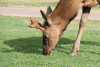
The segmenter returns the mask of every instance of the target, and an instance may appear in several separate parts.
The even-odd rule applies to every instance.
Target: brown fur
[[[91,7],[93,7],[99,4],[100,4],[100,0],[60,0],[60,1],[57,6],[54,10],[53,12],[50,7],[48,7],[46,15],[45,14],[41,9],[41,12],[42,16],[45,20],[43,25],[38,21],[33,18],[31,18],[31,22],[33,22],[27,26],[35,28],[40,29],[41,29],[43,33],[43,54],[46,55],[50,55],[51,53],[51,52],[57,44],[60,38],[60,37],[65,29],[66,29],[67,25],[77,16],[78,11],[82,6],[83,8],[83,10],[81,19],[80,23],[79,30],[77,37],[72,49],[71,50],[70,55],[76,55],[76,54],[79,50],[80,41],[81,39],[82,33],[86,24],[87,19],[91,9]]]

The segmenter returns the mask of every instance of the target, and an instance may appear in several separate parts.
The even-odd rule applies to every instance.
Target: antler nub
[[[44,31],[43,25],[33,17],[31,17],[30,20],[31,20],[31,24],[27,25],[30,27],[39,29],[43,31]]]

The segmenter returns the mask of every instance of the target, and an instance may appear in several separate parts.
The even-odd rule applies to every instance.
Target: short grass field
[[[0,0],[0,6],[5,7],[46,7],[51,6],[52,7],[56,7],[59,1],[60,0]],[[91,8],[94,10],[100,10],[100,6],[96,6]]]
[[[88,20],[86,27],[85,27],[83,35],[81,41],[80,48],[80,52],[78,52],[76,56],[69,56],[70,49],[71,49],[74,43],[78,32],[79,24],[79,20],[75,20],[71,22],[68,26],[68,27],[61,37],[59,43],[58,41],[58,46],[56,46],[52,53],[52,55],[48,56],[43,55],[42,52],[42,33],[41,31],[37,29],[31,28],[28,27],[28,24],[31,23],[29,18],[25,17],[18,17],[4,16],[0,15],[0,67],[99,67],[100,65],[100,21],[98,20]],[[41,18],[35,18],[41,22],[44,20]]]

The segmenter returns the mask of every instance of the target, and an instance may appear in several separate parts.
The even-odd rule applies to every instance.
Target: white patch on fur
[[[86,14],[82,14],[82,21],[85,22],[86,22]]]

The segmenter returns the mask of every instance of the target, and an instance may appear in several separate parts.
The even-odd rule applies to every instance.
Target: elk
[[[78,34],[75,42],[69,54],[70,55],[76,55],[77,52],[79,52],[79,49],[81,37],[85,26],[88,18],[89,12],[90,14],[91,7],[93,7],[99,5],[100,5],[100,0],[60,0],[58,4],[54,10],[52,11],[51,7],[48,7],[47,10],[46,14],[41,10],[40,9],[41,14],[45,21],[44,21],[43,25],[37,20],[33,17],[30,18],[31,22],[31,24],[27,25],[30,27],[40,29],[43,33],[43,55],[51,55],[51,52],[57,44],[63,32],[66,28],[69,23],[77,16],[78,12],[78,11],[82,6],[82,12],[81,19],[80,21]]]

